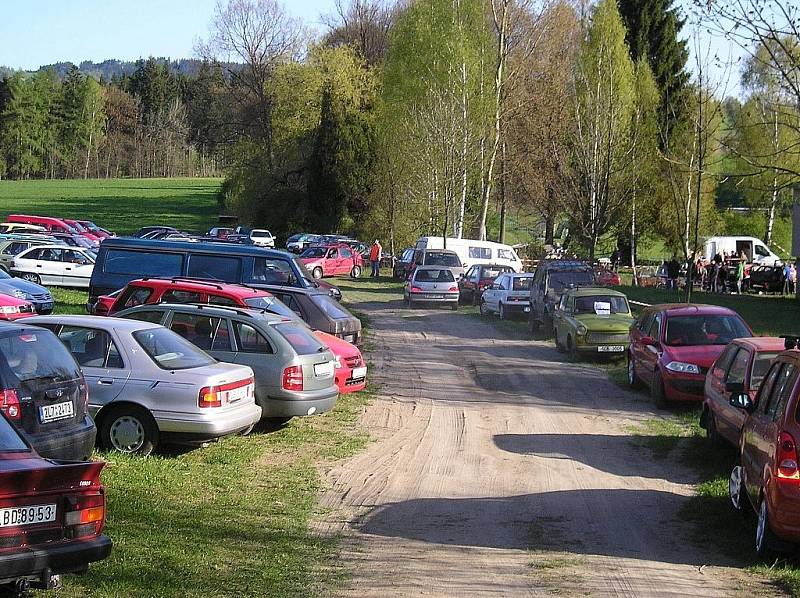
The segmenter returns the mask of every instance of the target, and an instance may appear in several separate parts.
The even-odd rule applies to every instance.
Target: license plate
[[[43,504],[41,505],[32,505],[24,507],[17,507],[0,509],[0,527],[23,526],[56,521],[56,504]]]
[[[48,302],[40,304],[41,309],[45,310],[49,310],[53,309],[54,304],[51,302]]]
[[[367,372],[367,368],[363,366],[362,367],[354,368],[352,371],[351,377],[355,379],[365,378]]]
[[[443,299],[444,297],[443,295],[439,294],[428,294],[424,296],[429,299]]]
[[[58,420],[72,417],[74,413],[73,403],[70,401],[39,407],[40,423],[46,423]]]
[[[327,362],[320,364],[314,364],[314,373],[316,377],[321,378],[326,378],[334,376],[334,362]]]
[[[244,385],[243,387],[232,389],[227,392],[226,402],[229,404],[238,402],[247,398],[248,397],[249,387]]]
[[[598,346],[598,352],[623,352],[626,348],[622,345],[613,345],[609,346]]]

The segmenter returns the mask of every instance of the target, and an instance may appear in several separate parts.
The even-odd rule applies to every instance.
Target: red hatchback
[[[319,279],[325,276],[349,275],[355,278],[359,277],[363,268],[363,260],[360,254],[356,252],[348,245],[342,244],[312,246],[303,251],[299,258],[315,279]]]
[[[752,337],[752,330],[736,312],[723,307],[698,304],[664,304],[647,307],[635,322],[630,331],[630,346],[628,354],[628,382],[632,388],[646,383],[657,406],[665,406],[668,401],[702,401],[706,374],[711,366],[723,351],[726,345],[735,338]]]
[[[742,427],[746,418],[746,413],[730,404],[730,399],[733,394],[748,393],[754,402],[760,384],[772,361],[784,348],[785,339],[772,337],[753,337],[733,340],[714,363],[706,377],[704,389],[704,402],[699,424],[706,430],[708,438],[715,444],[722,439],[738,447]]]
[[[110,307],[111,296],[100,296],[95,306],[95,314],[100,315],[103,310],[107,310],[105,315],[113,315],[119,311],[143,304],[178,303],[207,304],[260,309],[294,319],[300,319],[297,314],[267,291],[237,284],[208,282],[198,280],[176,279],[140,279],[132,281],[123,289],[114,293],[116,297]],[[333,352],[335,359],[335,380],[341,394],[365,389],[367,368],[360,351],[355,345],[322,331],[314,331],[315,336]]]

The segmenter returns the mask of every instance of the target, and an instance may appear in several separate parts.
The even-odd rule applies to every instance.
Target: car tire
[[[635,362],[633,358],[628,353],[627,366],[627,370],[628,384],[630,388],[634,389],[638,389],[642,387],[641,381],[636,373],[635,368]]]
[[[24,273],[19,277],[23,280],[37,284],[41,285],[41,280],[39,276],[35,273]]]
[[[653,375],[650,386],[650,394],[656,407],[660,409],[667,409],[667,403],[662,376],[659,369],[656,369]]]
[[[707,412],[706,419],[706,437],[709,443],[713,447],[722,447],[722,439],[717,428],[716,419],[713,412]]]
[[[759,558],[765,561],[770,561],[776,557],[780,551],[781,542],[771,529],[766,500],[763,496],[758,507],[758,519],[756,527],[756,552]]]
[[[570,361],[578,361],[579,357],[576,346],[573,341],[571,336],[569,334],[566,341],[567,351]]]
[[[100,445],[106,450],[116,450],[123,453],[145,456],[149,455],[157,448],[159,441],[159,432],[156,422],[148,411],[140,407],[134,406],[121,406],[103,416],[99,427]]]
[[[560,343],[557,331],[556,330],[554,336],[555,344],[556,348],[559,353],[564,353],[565,351],[565,347]]]
[[[453,305],[451,305],[450,309],[453,311],[457,311],[458,309],[458,304],[456,303]]]
[[[323,272],[322,268],[318,267],[317,267],[312,270],[312,274],[313,278],[317,279],[321,279],[323,276]]]
[[[741,465],[737,465],[732,470],[729,479],[728,490],[732,508],[737,512],[744,516],[749,513],[748,502],[744,477],[744,470]]]
[[[506,320],[507,317],[505,311],[504,305],[500,301],[499,306],[499,319],[502,320]]]
[[[361,267],[357,265],[354,265],[351,271],[351,277],[355,279],[355,278],[359,278],[361,274]]]

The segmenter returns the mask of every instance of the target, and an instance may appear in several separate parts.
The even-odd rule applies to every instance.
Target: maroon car
[[[643,383],[649,386],[651,396],[656,404],[663,407],[669,401],[702,401],[706,375],[710,367],[723,351],[726,345],[736,338],[752,337],[752,330],[736,312],[723,307],[699,304],[663,304],[647,307],[631,327],[628,357],[628,382],[631,387],[637,387]]]
[[[738,447],[742,427],[746,418],[745,412],[732,406],[729,401],[732,395],[747,392],[754,402],[760,384],[772,361],[784,348],[784,339],[772,337],[753,337],[749,338],[736,339],[729,344],[710,369],[705,379],[703,408],[700,418],[700,425],[706,430],[708,438],[714,443],[724,440]]]
[[[478,305],[482,294],[485,289],[490,287],[498,276],[503,273],[514,272],[511,267],[503,265],[493,265],[480,264],[470,267],[462,277],[458,280],[459,294],[459,301],[463,303],[470,303],[474,305]]]
[[[65,573],[81,573],[87,570],[89,563],[105,559],[111,553],[112,541],[102,533],[105,520],[105,492],[100,480],[103,462],[61,463],[41,458],[25,441],[4,416],[0,416],[0,592],[22,596],[29,587],[48,589],[53,586],[53,576]]]

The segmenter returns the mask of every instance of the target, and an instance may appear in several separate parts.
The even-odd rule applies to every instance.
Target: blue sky
[[[107,58],[131,60],[152,55],[179,58],[194,57],[194,43],[197,38],[206,36],[216,0],[29,0],[25,2],[14,2],[4,8],[0,23],[0,65],[16,68],[35,69],[42,65],[65,61],[77,63],[83,60],[101,61]],[[305,20],[310,26],[320,28],[320,14],[333,12],[335,0],[289,0],[285,2],[291,12]],[[702,51],[709,47],[726,60],[730,53],[724,41],[711,39],[706,34],[701,36]],[[735,66],[729,77],[728,93],[737,93],[739,69]],[[720,80],[724,76],[722,70],[713,68],[713,76]],[[678,0],[679,5],[688,6],[691,0]],[[691,58],[689,66],[694,71],[696,61]],[[689,37],[688,24],[683,33]]]

